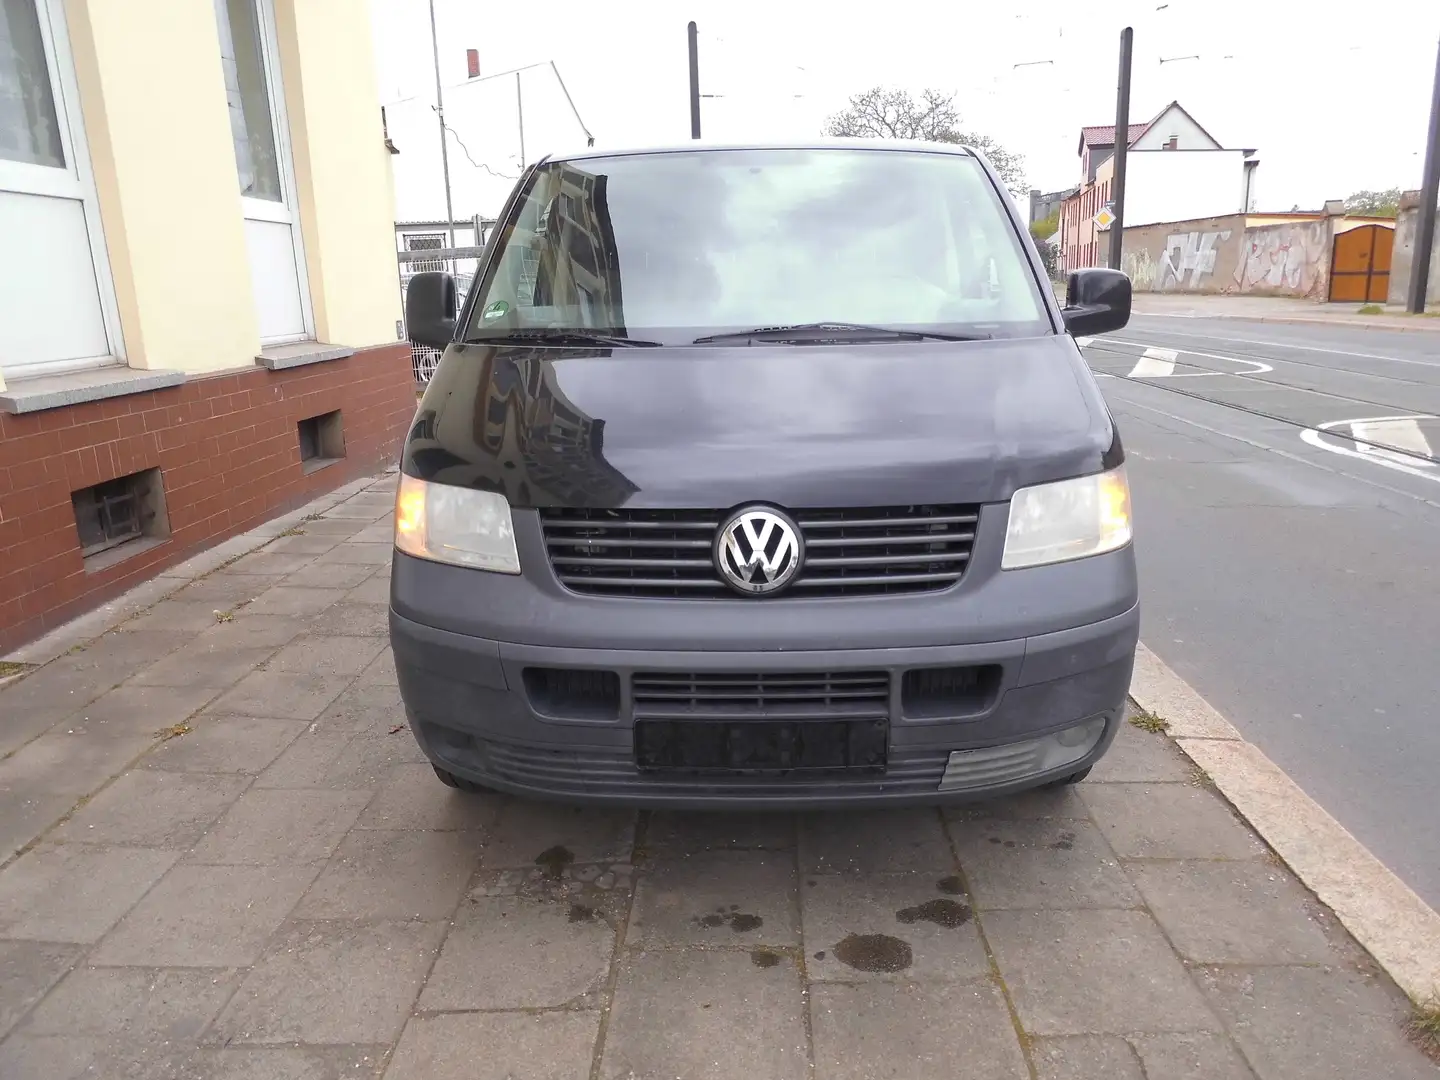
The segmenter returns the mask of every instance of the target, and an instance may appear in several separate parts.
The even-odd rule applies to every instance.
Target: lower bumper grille
[[[791,720],[885,718],[889,715],[890,678],[884,670],[834,673],[637,673],[632,676],[633,712],[637,719]]]

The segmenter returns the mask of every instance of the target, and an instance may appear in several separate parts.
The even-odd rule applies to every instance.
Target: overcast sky
[[[520,144],[514,76],[465,85],[465,49],[479,49],[482,75],[554,60],[584,122],[602,149],[682,141],[689,137],[686,20],[699,23],[701,92],[721,96],[701,102],[706,139],[765,140],[812,137],[850,95],[879,84],[915,91],[930,87],[954,93],[965,125],[1024,155],[1030,186],[1053,191],[1078,182],[1078,128],[1113,122],[1119,33],[1127,23],[1136,29],[1131,121],[1146,120],[1176,99],[1224,146],[1259,150],[1259,210],[1311,209],[1362,188],[1419,187],[1440,16],[1437,0],[1381,0],[1326,16],[1314,7],[1271,0],[1104,0],[1097,4],[1028,0],[1021,15],[998,3],[898,0],[865,8],[866,18],[841,18],[833,4],[779,0],[627,0],[496,4],[467,0],[435,0],[447,120],[466,150],[450,142],[451,181],[456,218],[495,214],[520,169]],[[444,216],[428,0],[371,0],[380,93],[396,145],[397,214],[402,221]],[[525,160],[585,145],[584,139],[548,67],[522,74]]]

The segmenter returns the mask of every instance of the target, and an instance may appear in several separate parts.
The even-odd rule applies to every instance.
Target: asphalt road
[[[1236,320],[1137,315],[1125,330],[1081,343],[1122,431],[1129,457],[1143,595],[1142,639],[1434,907],[1440,908],[1440,466],[1440,334],[1285,325]]]

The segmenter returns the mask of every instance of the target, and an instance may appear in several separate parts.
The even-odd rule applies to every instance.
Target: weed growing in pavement
[[[1365,304],[1359,308],[1357,313],[1363,315],[1377,315],[1383,313],[1383,307],[1376,304]]]
[[[4,661],[0,661],[0,679],[7,678],[20,674],[28,670],[28,665],[19,663]]]
[[[305,535],[305,530],[297,525],[284,530],[276,535],[276,539],[286,537]],[[311,520],[310,517],[305,520]]]
[[[1169,729],[1169,722],[1162,718],[1144,709],[1137,707],[1129,719],[1131,724],[1150,733],[1166,733]]]
[[[228,623],[233,621],[234,617],[233,611],[223,611],[218,609],[213,612],[217,623]]]
[[[1407,1025],[1407,1032],[1422,1050],[1435,1061],[1440,1062],[1440,998],[1433,998],[1427,1004],[1414,1006],[1412,1013]]]
[[[162,742],[166,742],[172,739],[182,736],[191,732],[193,728],[186,722],[181,722],[162,729],[156,733],[156,737]]]

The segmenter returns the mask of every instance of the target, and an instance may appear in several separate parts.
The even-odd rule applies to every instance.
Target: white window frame
[[[63,0],[34,0],[66,167],[58,168],[0,160],[0,191],[78,201],[81,205],[108,351],[95,356],[23,364],[9,368],[8,377],[13,380],[87,370],[126,363],[114,284],[89,155]]]
[[[238,192],[244,218],[290,225],[292,243],[304,330],[302,334],[263,340],[262,345],[274,345],[315,339],[315,327],[295,173],[283,78],[279,56],[278,34],[273,0],[224,0],[224,2],[250,3],[254,6],[260,31],[261,60],[264,73],[283,202],[246,197]]]

